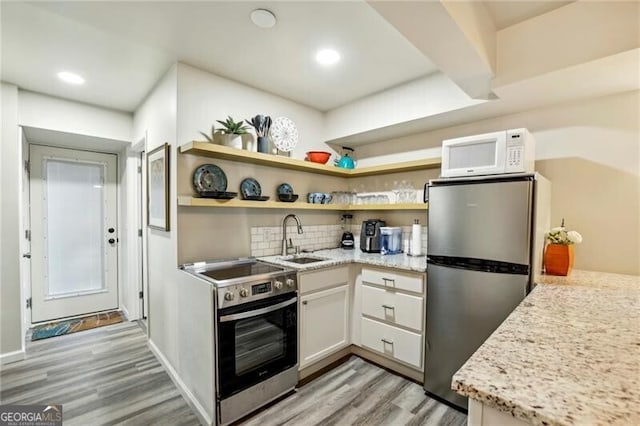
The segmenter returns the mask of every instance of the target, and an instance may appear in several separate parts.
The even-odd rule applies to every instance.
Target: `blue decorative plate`
[[[287,183],[283,183],[279,185],[277,189],[277,194],[281,195],[288,194],[293,194],[293,190],[291,186]]]
[[[237,192],[230,192],[210,191],[202,191],[204,192],[200,192],[200,197],[205,198],[221,199],[226,200],[232,199],[236,197],[237,196]]]
[[[227,178],[224,172],[218,166],[211,164],[205,164],[200,166],[194,171],[193,178],[193,184],[196,191],[200,193],[205,192],[224,192],[227,188]]]
[[[244,199],[248,199],[248,197],[252,197],[254,199],[261,196],[261,187],[257,180],[250,178],[245,178],[241,183],[240,188]]]

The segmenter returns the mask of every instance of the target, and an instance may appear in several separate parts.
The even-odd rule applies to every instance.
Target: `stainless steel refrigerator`
[[[451,381],[454,374],[524,298],[531,289],[534,275],[540,272],[545,233],[549,228],[550,182],[539,174],[518,174],[487,177],[431,180],[428,186],[427,298],[424,388],[428,394],[463,409],[467,410],[467,399],[451,391]]]

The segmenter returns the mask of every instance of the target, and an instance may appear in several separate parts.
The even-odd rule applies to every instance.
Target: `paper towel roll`
[[[421,226],[419,223],[415,223],[412,225],[411,240],[411,255],[418,256],[422,254],[421,247]]]

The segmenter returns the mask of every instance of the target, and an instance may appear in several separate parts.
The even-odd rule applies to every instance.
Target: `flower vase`
[[[570,273],[573,267],[574,259],[574,252],[573,245],[553,244],[548,244],[546,247],[544,257],[545,273],[549,275],[566,276]]]

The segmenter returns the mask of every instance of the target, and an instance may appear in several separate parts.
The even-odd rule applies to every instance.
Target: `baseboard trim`
[[[353,345],[351,347],[351,353],[396,374],[400,375],[418,384],[422,385],[424,382],[424,373],[420,371],[402,364],[375,352],[369,350],[365,348]]]
[[[118,309],[122,312],[124,317],[125,317],[125,321],[132,321],[132,319],[131,319],[128,311],[124,305],[123,305]]]
[[[347,361],[351,356],[351,350],[349,346],[340,350],[308,366],[299,370],[299,378],[298,387],[302,386],[323,374],[333,369],[339,365]]]
[[[172,366],[153,342],[150,338],[147,343],[151,351],[166,371],[180,392],[194,411],[199,420],[202,424],[214,426],[215,424],[214,420],[209,416],[204,408],[195,397],[180,378],[179,376]]]
[[[19,351],[7,352],[9,353],[0,354],[0,365],[3,365],[11,363],[20,361],[25,359],[25,351],[23,350],[17,350]]]

